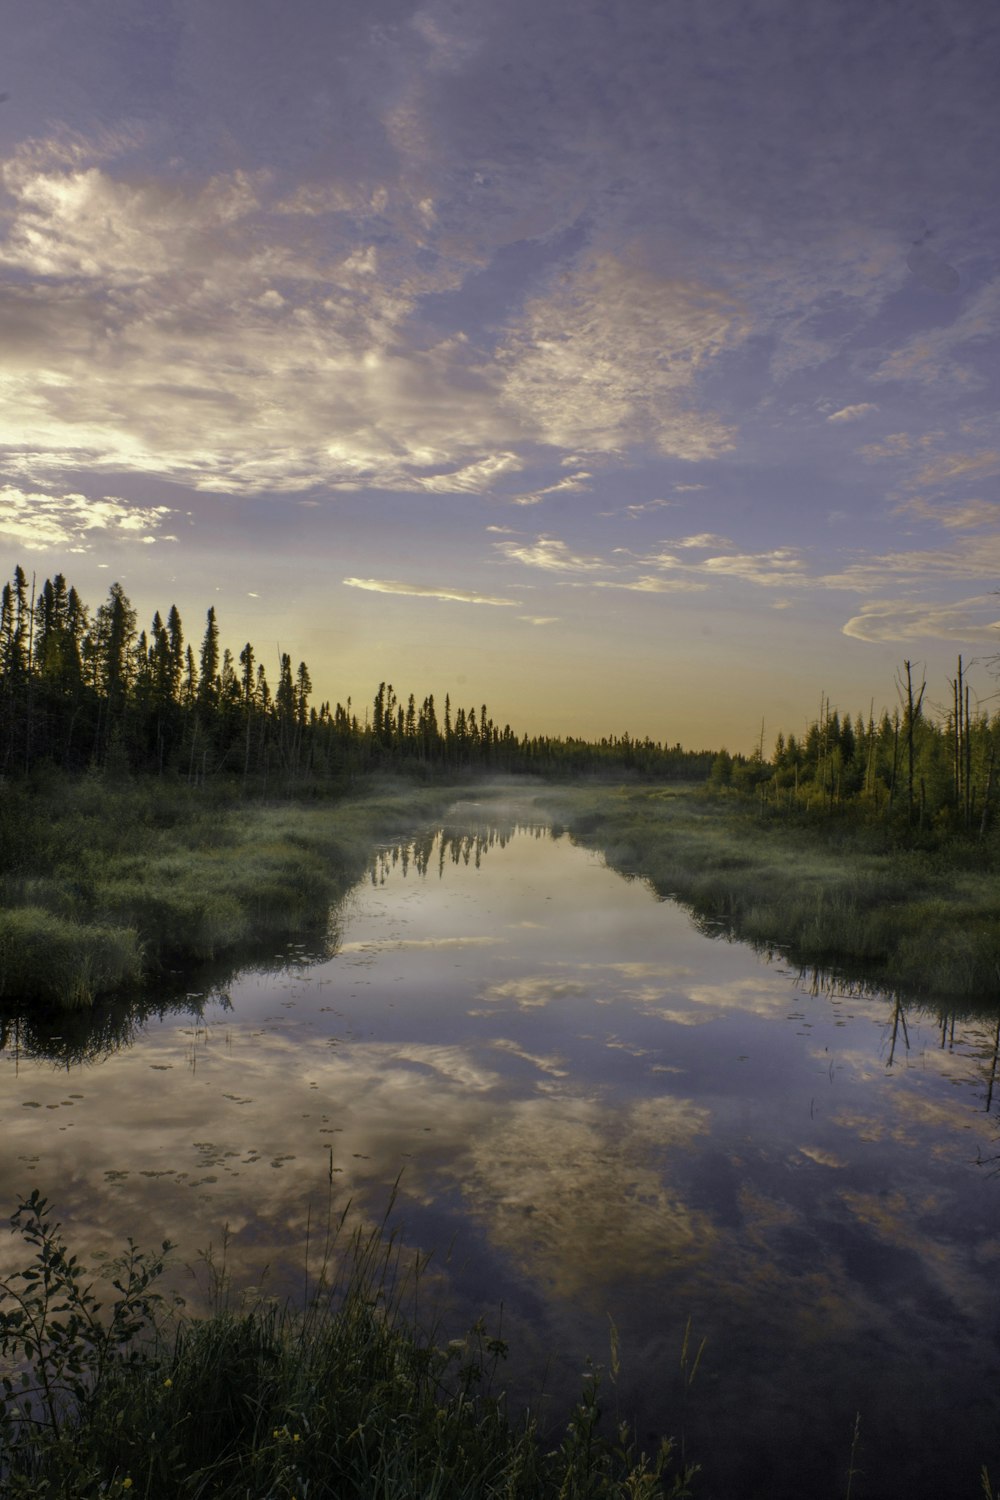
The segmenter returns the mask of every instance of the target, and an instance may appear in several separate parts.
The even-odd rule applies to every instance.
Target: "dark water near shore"
[[[126,1047],[81,1065],[25,1056],[11,1031],[0,1074],[0,1183],[6,1203],[36,1185],[52,1199],[76,1248],[117,1252],[128,1233],[147,1246],[168,1236],[181,1244],[173,1281],[195,1300],[204,1281],[196,1251],[223,1245],[235,1282],[303,1296],[306,1234],[313,1266],[332,1174],[334,1201],[378,1217],[400,1177],[394,1217],[410,1243],[434,1249],[449,1336],[481,1311],[495,1324],[501,1302],[513,1387],[555,1415],[578,1386],[586,1355],[607,1366],[613,1320],[623,1367],[603,1391],[645,1433],[682,1432],[704,1496],[843,1497],[859,1413],[852,1498],[977,1496],[982,1462],[1000,1480],[1000,1183],[987,1161],[1000,1153],[993,1099],[997,1022],[950,1024],[884,997],[809,985],[743,946],[705,938],[686,913],[550,831],[532,804],[457,804],[442,830],[384,852],[338,913],[339,950],[323,961],[294,946],[218,995],[191,996],[202,1013],[149,1019]],[[703,1338],[706,1349],[688,1390],[680,1355],[690,1319],[689,1366]]]

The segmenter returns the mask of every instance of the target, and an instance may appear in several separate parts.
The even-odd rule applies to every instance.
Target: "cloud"
[[[708,584],[685,578],[666,578],[644,575],[632,580],[623,581],[598,580],[592,585],[597,588],[609,588],[646,593],[702,592],[708,588]]]
[[[545,626],[550,624],[557,623],[560,617],[554,616],[531,616],[521,615],[516,619],[534,626]]]
[[[2,261],[11,274],[0,301],[7,420],[0,433],[29,488],[61,468],[157,473],[213,491],[286,494],[314,486],[479,494],[545,444],[553,465],[643,449],[693,462],[735,450],[739,403],[770,349],[779,374],[830,359],[892,292],[924,304],[912,277],[985,264],[992,231],[962,218],[936,229],[935,250],[914,255],[912,161],[937,216],[963,202],[982,202],[992,132],[992,73],[964,18],[948,21],[949,64],[942,69],[939,27],[921,16],[893,58],[893,130],[885,130],[885,31],[874,12],[846,34],[837,17],[798,11],[787,26],[740,0],[700,9],[640,5],[613,19],[604,6],[455,6],[430,0],[409,15],[390,5],[368,20],[344,7],[317,7],[280,40],[247,21],[234,51],[223,12],[204,7],[178,25],[176,70],[132,68],[135,41],[67,17],[47,48],[64,76],[67,120],[140,118],[149,125],[24,144],[6,161]],[[998,325],[988,290],[934,311],[954,322],[876,354],[877,378],[919,378],[948,359],[979,380],[973,356]],[[166,77],[185,79],[184,125],[168,115]],[[732,356],[747,360],[739,388],[724,382]],[[543,476],[518,498],[527,505],[552,492]],[[699,60],[738,56],[736,73]],[[963,152],[942,153],[940,140],[962,138]],[[198,178],[196,162],[227,162]]]
[[[581,470],[576,473],[545,487],[512,497],[513,503],[523,507],[539,503],[548,495],[564,492],[573,492],[589,489],[588,482],[593,477],[588,470]]]
[[[490,488],[495,480],[506,473],[516,471],[523,467],[522,460],[514,453],[504,452],[487,457],[453,472],[430,476],[419,476],[413,481],[418,488],[433,492],[481,492]]]
[[[231,261],[235,251],[230,236],[258,205],[258,180],[242,172],[214,178],[192,194],[161,180],[129,181],[116,179],[99,165],[65,167],[54,147],[44,165],[33,158],[37,152],[10,158],[0,170],[3,184],[18,206],[5,240],[0,246],[0,263],[35,276],[96,281],[118,287],[150,282],[186,263],[203,265],[213,253]]]
[[[735,302],[724,293],[694,281],[665,278],[626,258],[605,254],[586,259],[549,288],[548,294],[529,299],[518,327],[512,329],[500,358],[506,369],[503,397],[542,442],[585,450],[618,451],[637,443],[652,445],[662,453],[688,460],[704,459],[733,448],[734,432],[719,418],[694,406],[699,372],[746,334],[745,320]]]
[[[873,403],[862,403],[854,405],[849,405],[829,415],[826,420],[830,422],[847,422],[856,420],[879,410],[878,406]]]
[[[980,389],[987,384],[986,377],[970,363],[961,363],[955,356],[960,352],[968,360],[974,355],[976,348],[1000,333],[1000,278],[988,283],[963,303],[961,312],[948,324],[915,333],[884,358],[872,373],[871,378],[877,381],[913,382],[931,388],[939,388],[949,394]]]
[[[656,499],[651,501],[628,504],[624,509],[624,514],[633,519],[643,514],[677,505],[679,502],[663,499]],[[617,512],[607,512],[602,514],[612,515]],[[703,488],[701,485],[693,488]]]
[[[779,548],[767,553],[726,556],[714,556],[705,559],[700,566],[706,574],[716,577],[738,578],[763,587],[786,587],[794,581],[808,582],[808,575],[803,558],[791,548]]]
[[[324,239],[303,233],[299,217],[277,201],[267,172],[221,174],[201,185],[118,171],[118,163],[88,161],[82,144],[69,162],[57,142],[39,143],[2,165],[10,206],[0,260],[13,274],[0,292],[0,337],[4,351],[4,405],[0,441],[11,453],[8,469],[34,479],[61,468],[159,473],[206,490],[292,492],[320,482],[349,488],[367,484],[413,489],[474,489],[521,463],[509,446],[517,428],[498,414],[495,382],[462,335],[415,339],[407,329],[419,294],[448,283],[454,271],[420,272],[413,250],[382,249],[374,276],[363,218],[339,222]]]
[[[1000,501],[989,501],[977,499],[951,504],[935,504],[920,495],[900,502],[894,509],[894,514],[906,514],[934,522],[950,530],[976,530],[984,527],[997,528],[1000,524]]]
[[[896,600],[874,601],[863,605],[860,614],[851,618],[842,628],[844,635],[871,643],[896,642],[925,638],[961,642],[986,642],[995,646],[1000,643],[1000,618],[987,618],[998,614],[998,600],[991,596],[980,596],[947,604]]]
[[[1000,573],[1000,535],[971,537],[959,540],[947,549],[872,554],[850,562],[840,571],[818,575],[811,581],[818,587],[866,592],[904,583],[925,587],[933,579],[972,580],[995,579]]]
[[[540,535],[533,544],[525,544],[512,541],[498,542],[493,544],[508,560],[520,562],[529,566],[557,572],[598,571],[607,565],[599,558],[572,553],[566,543],[558,539]]]
[[[664,545],[690,549],[701,549],[732,548],[735,544],[728,538],[716,534],[702,533],[677,539],[668,539]]]
[[[1000,449],[989,449],[976,452],[957,452],[940,455],[920,468],[913,477],[914,486],[924,488],[938,488],[951,486],[957,481],[975,480],[1000,474]]]
[[[673,1270],[701,1261],[714,1234],[708,1216],[687,1206],[663,1163],[690,1155],[711,1126],[711,1113],[693,1100],[663,1095],[631,1104],[612,1115],[596,1101],[551,1093],[547,1097],[518,1100],[503,1112],[502,1130],[478,1130],[470,1139],[466,1155],[450,1169],[461,1181],[468,1214],[484,1225],[494,1246],[520,1270],[576,1306],[595,1294],[605,1300],[608,1285],[620,1284],[624,1266],[631,1277],[656,1275],[667,1257]]]
[[[267,169],[221,172],[206,180],[135,169],[115,158],[135,143],[80,140],[31,142],[1,164],[10,207],[0,260],[14,275],[0,293],[0,337],[4,350],[5,398],[0,443],[12,456],[8,470],[36,482],[61,469],[155,473],[210,491],[290,493],[314,486],[479,493],[522,466],[521,445],[541,441],[579,454],[647,442],[688,460],[732,447],[732,434],[717,418],[696,408],[698,372],[741,336],[740,314],[729,296],[692,282],[664,277],[616,255],[591,256],[507,319],[498,350],[458,332],[435,336],[420,319],[420,297],[458,288],[475,261],[472,247],[455,240],[455,206],[432,217],[396,189],[279,192],[283,182]],[[585,486],[590,470],[580,467],[562,482],[519,495],[521,504]],[[420,254],[422,239],[450,235],[446,253]]]
[[[414,584],[391,580],[365,579],[350,577],[341,580],[346,586],[381,593],[429,598],[447,601],[505,607],[517,607],[521,601],[479,594],[474,592],[443,587]]]
[[[581,998],[589,993],[588,985],[584,981],[534,975],[496,982],[485,986],[477,997],[480,1003],[505,1006],[512,1004],[521,1009],[533,1009],[546,1006],[554,1001]]]
[[[0,536],[14,545],[29,550],[61,549],[81,553],[90,551],[95,541],[105,545],[110,541],[153,543],[157,540],[176,540],[176,537],[161,535],[160,530],[166,518],[177,513],[165,506],[141,507],[117,497],[90,498],[80,493],[51,494],[5,485],[0,488]]]
[[[914,439],[904,431],[887,435],[884,439],[863,446],[858,450],[863,457],[870,461],[901,457],[910,453],[914,446]]]

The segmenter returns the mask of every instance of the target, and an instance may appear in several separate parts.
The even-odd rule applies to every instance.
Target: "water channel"
[[[325,948],[288,947],[263,966],[135,1026],[126,1044],[61,1062],[8,1028],[0,1073],[0,1183],[7,1203],[36,1185],[51,1198],[75,1249],[117,1254],[129,1233],[144,1245],[178,1241],[173,1281],[195,1306],[205,1279],[200,1250],[224,1255],[235,1284],[302,1296],[307,1233],[314,1250],[329,1198],[378,1219],[398,1178],[393,1220],[408,1244],[434,1250],[432,1284],[451,1334],[482,1313],[511,1342],[510,1386],[555,1418],[578,1387],[587,1355],[607,1366],[613,1320],[623,1368],[605,1396],[646,1435],[683,1432],[687,1454],[704,1465],[698,1492],[707,1497],[843,1497],[859,1412],[852,1499],[976,1495],[982,1462],[1000,1479],[1000,1252],[995,1020],[954,1022],[883,996],[810,981],[742,945],[706,936],[687,912],[553,831],[531,799],[460,802],[427,836],[380,850],[368,877],[335,912]],[[690,1387],[680,1364],[688,1327],[688,1371],[702,1339],[705,1349]]]

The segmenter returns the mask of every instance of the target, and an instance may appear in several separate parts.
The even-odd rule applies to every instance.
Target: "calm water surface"
[[[682,1431],[705,1496],[843,1497],[857,1412],[861,1415],[852,1498],[975,1496],[982,1462],[1000,1479],[999,1179],[984,1162],[1000,1153],[993,1107],[997,1023],[952,1025],[888,999],[810,987],[745,947],[705,937],[686,913],[549,830],[537,807],[486,801],[457,804],[441,830],[382,853],[335,917],[338,951],[323,960],[295,947],[201,1003],[202,1015],[165,1014],[108,1057],[67,1067],[24,1055],[15,1030],[3,1055],[0,1175],[6,1203],[36,1184],[53,1200],[76,1248],[117,1252],[128,1234],[149,1246],[168,1236],[181,1246],[173,1281],[195,1300],[204,1284],[197,1251],[223,1246],[236,1282],[301,1295],[307,1219],[314,1251],[333,1175],[335,1200],[379,1217],[402,1173],[394,1217],[410,1243],[433,1249],[455,1326],[483,1312],[512,1342],[511,1385],[555,1415],[578,1385],[586,1354],[607,1365],[611,1319],[619,1332],[623,1371],[605,1394],[647,1434]],[[679,1362],[687,1321],[705,1353],[689,1391]]]

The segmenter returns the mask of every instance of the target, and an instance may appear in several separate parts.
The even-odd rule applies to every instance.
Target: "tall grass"
[[[87,924],[63,918],[35,904],[0,911],[0,1000],[31,994],[42,1001],[71,1007],[89,1005],[97,994],[138,982],[142,972],[142,950],[137,931],[129,926],[95,922]]]
[[[819,966],[878,985],[947,998],[996,995],[1000,981],[1000,876],[990,849],[981,848],[972,856],[964,843],[929,850],[885,846],[868,829],[834,825],[824,835],[817,828],[764,819],[734,800],[709,799],[698,791],[631,789],[552,794],[550,805],[576,841],[602,850],[612,868],[648,879],[660,896],[678,898],[715,934],[721,930],[766,949],[780,949],[801,966]]]
[[[325,926],[330,907],[365,870],[373,845],[384,836],[402,834],[444,807],[452,792],[375,782],[346,801],[272,804],[206,796],[203,790],[158,781],[118,785],[90,775],[76,780],[49,774],[20,787],[0,786],[0,1001],[23,1000],[74,1007],[156,976],[167,968],[219,958],[247,944]]]
[[[529,1412],[514,1417],[493,1384],[506,1347],[479,1323],[464,1337],[445,1342],[404,1317],[400,1246],[385,1224],[355,1233],[339,1255],[335,1232],[317,1291],[304,1314],[266,1304],[231,1308],[225,1298],[211,1315],[198,1321],[168,1310],[155,1289],[164,1255],[146,1256],[132,1245],[114,1268],[111,1306],[103,1311],[86,1270],[68,1251],[46,1202],[36,1193],[19,1205],[11,1220],[33,1254],[29,1265],[0,1284],[0,1351],[11,1359],[0,1412],[0,1482],[12,1500],[39,1497],[141,1496],[145,1500],[243,1500],[249,1496],[401,1500],[500,1500],[685,1498],[695,1469],[675,1466],[669,1440],[650,1458],[637,1451],[626,1425],[602,1435],[598,1381],[589,1380],[561,1441],[544,1443]]]

